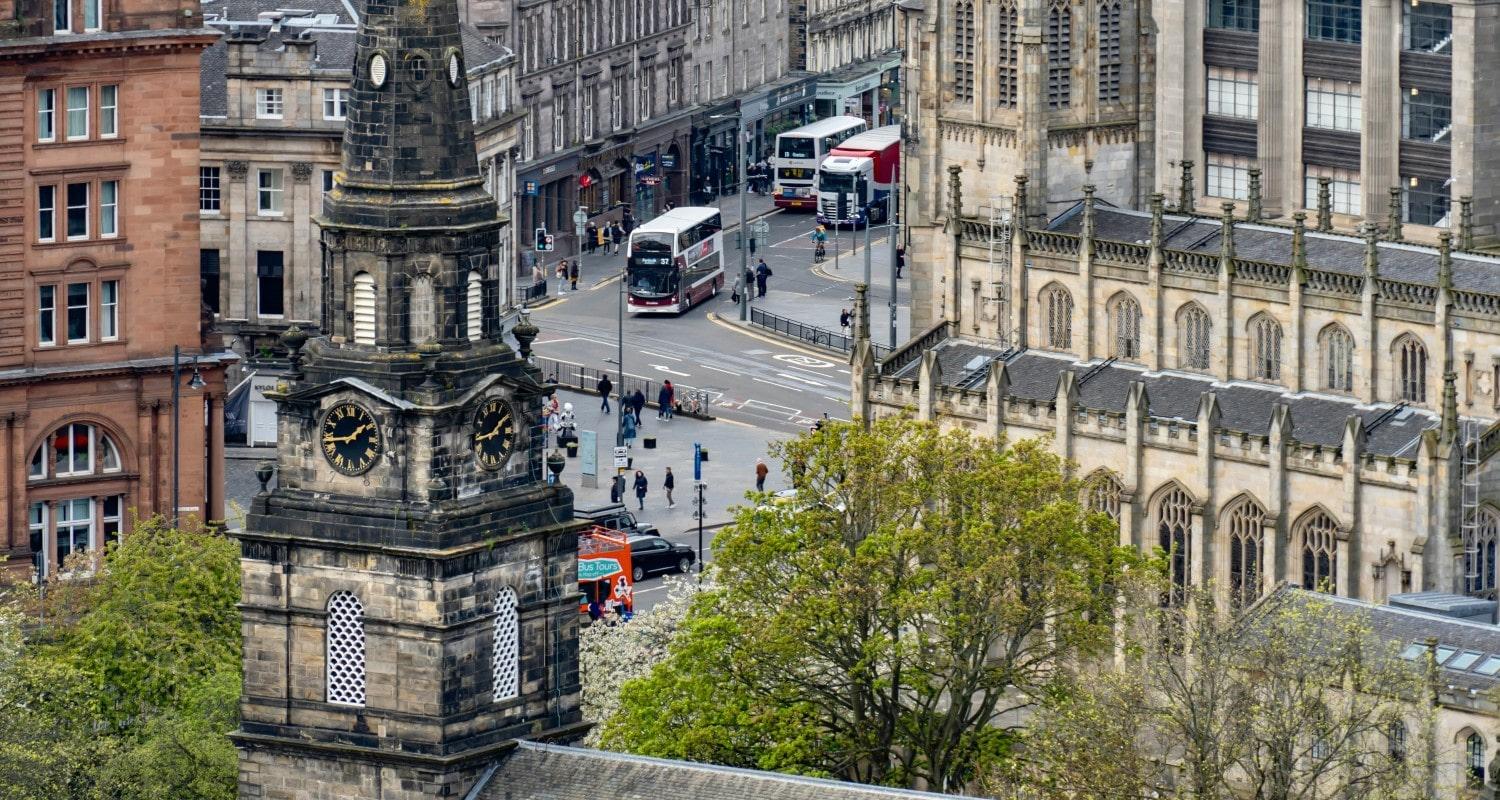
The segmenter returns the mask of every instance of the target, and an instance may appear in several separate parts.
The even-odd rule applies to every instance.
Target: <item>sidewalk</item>
[[[693,447],[695,440],[709,451],[709,460],[702,465],[706,486],[704,527],[714,527],[731,521],[730,507],[745,504],[744,492],[754,489],[754,466],[757,458],[765,458],[770,471],[765,488],[770,491],[785,488],[780,463],[766,453],[769,443],[788,436],[724,419],[707,422],[681,417],[668,421],[658,419],[649,406],[644,413],[644,424],[630,452],[633,464],[627,475],[627,505],[642,520],[656,525],[668,537],[696,531],[698,522],[694,516]],[[561,480],[575,490],[575,504],[583,508],[609,503],[609,481],[616,471],[612,465],[617,415],[601,413],[598,396],[562,391],[559,399],[573,403],[579,431],[597,431],[599,481],[596,489],[581,486],[581,458],[569,458]],[[643,471],[649,482],[645,511],[639,511],[632,487],[636,469]],[[667,466],[672,468],[675,479],[675,508],[668,509],[661,481]],[[646,449],[643,442],[646,436],[657,437],[656,449]]]

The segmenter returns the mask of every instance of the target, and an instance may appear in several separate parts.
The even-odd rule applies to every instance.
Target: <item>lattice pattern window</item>
[[[1212,325],[1208,312],[1196,303],[1190,303],[1179,312],[1178,319],[1179,345],[1179,367],[1184,369],[1205,370],[1210,368],[1211,334]]]
[[[1071,103],[1071,11],[1066,0],[1051,3],[1045,36],[1048,66],[1048,97],[1049,107],[1055,109],[1068,108]]]
[[[1306,0],[1306,38],[1310,40],[1340,42],[1359,44],[1362,38],[1361,0]]]
[[[518,599],[514,590],[504,586],[496,596],[493,636],[492,676],[494,701],[498,702],[518,697],[520,692],[519,664],[520,648]]]
[[[327,617],[325,638],[326,678],[327,703],[364,706],[366,694],[365,634],[363,620],[363,606],[357,597],[350,592],[340,591],[331,595],[327,604]]]
[[[1259,0],[1208,0],[1208,27],[1213,28],[1255,32],[1259,30]]]
[[[1407,334],[1396,341],[1395,354],[1399,363],[1400,398],[1406,402],[1424,403],[1426,399],[1427,352],[1420,339],[1413,335]]]
[[[1230,550],[1230,597],[1233,608],[1237,610],[1247,607],[1258,599],[1261,593],[1263,561],[1263,525],[1265,518],[1265,511],[1259,504],[1247,497],[1242,497],[1234,503],[1225,516],[1224,524],[1227,531]]]
[[[1302,558],[1302,588],[1332,593],[1336,584],[1337,524],[1329,515],[1318,510],[1302,523],[1300,535]]]
[[[974,96],[975,56],[975,30],[974,7],[972,2],[965,1],[957,3],[954,10],[954,84],[955,98],[962,101],[972,101]]]
[[[1121,96],[1121,79],[1123,71],[1123,60],[1121,38],[1121,0],[1101,0],[1098,13],[1098,100],[1102,103],[1120,102]]]
[[[1005,2],[1000,7],[998,13],[997,46],[999,61],[997,72],[998,106],[1002,108],[1015,108],[1018,100],[1017,81],[1019,58],[1018,25],[1017,9],[1014,2]]]
[[[1358,133],[1362,128],[1362,97],[1360,84],[1309,77],[1305,83],[1306,127]]]
[[[1159,499],[1156,514],[1160,548],[1167,554],[1170,584],[1167,600],[1173,606],[1179,605],[1185,600],[1189,577],[1189,553],[1192,524],[1191,511],[1192,503],[1190,497],[1179,487],[1175,486]]]
[[[1326,177],[1331,179],[1330,188],[1330,197],[1331,209],[1334,213],[1358,216],[1362,214],[1362,197],[1360,187],[1360,173],[1353,171],[1308,164],[1304,165],[1305,181],[1304,207],[1314,209],[1318,207],[1319,178]]]
[[[1352,335],[1341,326],[1333,325],[1323,331],[1321,339],[1321,349],[1323,364],[1324,388],[1336,391],[1353,391],[1352,381],[1355,345]]]
[[[469,340],[478,341],[482,337],[483,329],[482,276],[476,271],[470,271],[467,276],[465,317],[466,333]]]
[[[1442,227],[1449,227],[1450,198],[1447,180],[1411,176],[1403,178],[1403,217],[1405,222]]]
[[[1500,515],[1488,508],[1478,510],[1474,527],[1465,531],[1464,551],[1465,565],[1465,589],[1467,594],[1491,597],[1495,594],[1497,570],[1497,542],[1500,538]]]
[[[1255,319],[1251,325],[1252,343],[1253,347],[1252,362],[1253,377],[1260,380],[1279,381],[1281,377],[1282,328],[1276,320],[1268,316],[1262,315]]]
[[[1249,158],[1219,153],[1208,153],[1207,157],[1205,193],[1209,196],[1237,200],[1249,199],[1249,170],[1254,164],[1254,160]]]
[[[1108,514],[1112,519],[1119,520],[1123,487],[1117,478],[1109,472],[1101,471],[1091,478],[1085,485],[1085,497],[1086,505],[1090,511]]]
[[[1047,330],[1047,346],[1052,349],[1067,350],[1071,349],[1071,319],[1073,304],[1070,293],[1062,286],[1053,286],[1045,291],[1043,300]]]
[[[1141,312],[1138,304],[1132,296],[1122,294],[1112,301],[1109,309],[1112,336],[1111,341],[1111,355],[1118,358],[1132,360],[1139,359],[1141,354],[1140,339],[1140,330]]]

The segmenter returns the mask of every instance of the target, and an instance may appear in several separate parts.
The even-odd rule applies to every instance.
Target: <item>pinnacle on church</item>
[[[355,62],[342,149],[342,167],[324,204],[324,224],[339,227],[386,229],[454,229],[483,224],[496,218],[496,203],[485,190],[477,161],[462,48],[458,8],[455,0],[368,0],[359,24]]]

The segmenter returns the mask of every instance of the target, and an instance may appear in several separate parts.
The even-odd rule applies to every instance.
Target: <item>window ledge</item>
[[[48,141],[32,141],[32,149],[39,150],[65,149],[83,147],[100,144],[114,144],[125,143],[129,141],[128,137],[115,135],[117,136],[93,137],[78,139],[63,139]]]

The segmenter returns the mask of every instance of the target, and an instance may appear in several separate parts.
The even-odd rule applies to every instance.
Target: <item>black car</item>
[[[639,582],[649,575],[671,571],[686,573],[691,569],[696,560],[696,556],[692,548],[685,545],[674,543],[656,535],[631,535],[628,540],[631,548],[632,574],[633,581]]]
[[[659,535],[657,527],[651,524],[638,521],[622,502],[591,508],[575,508],[575,519],[586,520],[596,525],[630,534]]]

